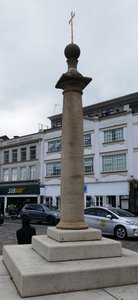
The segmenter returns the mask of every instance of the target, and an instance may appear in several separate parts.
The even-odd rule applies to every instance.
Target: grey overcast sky
[[[0,110],[0,136],[7,135],[11,139],[15,134],[20,136],[38,132],[40,123],[46,126],[51,125],[47,117],[62,112],[62,91],[55,89],[55,85],[59,78],[67,69],[66,59],[64,55],[64,48],[70,43],[71,38],[69,22],[71,11],[75,11],[74,26],[74,42],[79,45],[81,52],[79,59],[78,70],[85,76],[92,77],[93,81],[89,85],[84,91],[83,98],[83,106],[89,105],[132,93],[138,92],[138,0],[48,0],[0,0]]]

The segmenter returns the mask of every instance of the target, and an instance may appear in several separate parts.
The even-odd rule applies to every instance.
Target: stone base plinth
[[[102,236],[101,230],[96,229],[92,228],[90,228],[83,230],[68,230],[60,229],[53,227],[48,227],[47,230],[47,236],[57,241],[61,242],[65,242],[84,241],[88,241],[99,240],[103,237]]]
[[[82,260],[55,262],[49,262],[33,250],[31,245],[9,245],[4,247],[3,256],[3,260],[21,296],[24,297],[53,294],[62,293],[72,291],[77,291],[123,285],[138,283],[138,253],[123,249],[121,257],[116,257]]]
[[[121,256],[122,255],[122,251],[120,242],[111,240],[109,239],[102,238],[101,240],[90,241],[86,241],[68,242],[62,243],[52,239],[45,235],[41,235],[39,236],[34,236],[32,239],[32,247],[36,252],[49,261],[56,261],[54,262],[63,261],[76,260],[97,258]]]

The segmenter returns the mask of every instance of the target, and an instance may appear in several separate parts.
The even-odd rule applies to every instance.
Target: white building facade
[[[83,123],[84,135],[84,207],[92,205],[104,206],[109,205],[129,210],[138,214],[138,93],[129,95],[82,108],[84,117]],[[28,135],[23,137],[15,137],[12,139],[1,137],[0,148],[0,202],[5,212],[12,205],[16,206],[19,211],[23,205],[28,202],[43,203],[48,203],[60,208],[61,160],[62,134],[62,115],[55,115],[49,118],[51,121],[51,128],[46,130],[41,130],[37,133]]]
[[[138,93],[115,99],[106,102],[106,108],[101,109],[104,103],[100,103],[100,110],[96,105],[87,108],[87,114],[84,113],[84,206],[95,205],[101,206],[110,205],[133,211],[138,213],[138,130]],[[46,201],[59,207],[60,205],[60,182],[61,160],[61,137],[62,133],[61,131],[60,116],[55,116],[50,118],[52,122],[53,126],[50,131],[45,133],[45,149],[44,154],[45,176],[45,189]],[[91,115],[91,110],[93,111],[93,115]]]

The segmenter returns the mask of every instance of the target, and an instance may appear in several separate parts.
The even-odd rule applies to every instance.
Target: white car
[[[103,234],[108,235],[113,235],[117,237],[119,239],[123,239],[127,237],[138,237],[138,217],[131,213],[127,211],[118,208],[110,207],[112,208],[100,207],[89,207],[84,210],[85,218],[85,222],[91,227],[96,228],[101,230]]]

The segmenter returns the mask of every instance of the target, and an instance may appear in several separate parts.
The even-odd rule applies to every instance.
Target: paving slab
[[[0,258],[0,276],[4,275],[3,276],[5,275],[9,275],[8,271],[3,262],[2,257],[1,255]]]
[[[121,300],[138,300],[138,284],[134,284],[136,285],[131,285],[116,287],[108,288],[104,289],[105,291],[111,295],[116,299]]]

